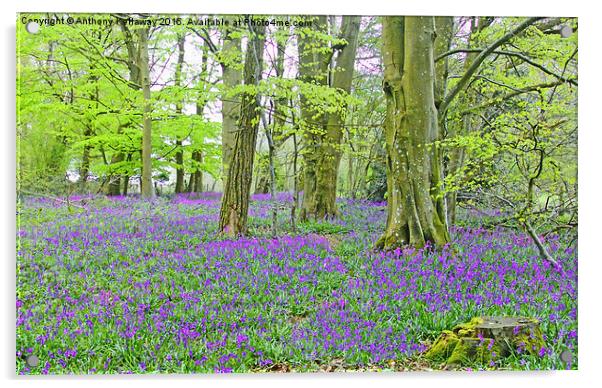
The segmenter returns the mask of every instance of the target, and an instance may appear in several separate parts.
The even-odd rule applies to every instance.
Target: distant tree
[[[176,145],[177,149],[175,158],[176,160],[176,176],[175,193],[180,193],[184,192],[184,151],[182,148],[182,140],[179,136],[176,140]],[[178,55],[176,66],[174,85],[177,88],[181,87],[182,81],[182,69],[184,61],[185,51],[185,46],[186,34],[180,34],[177,39]],[[182,102],[178,101],[176,104],[176,115],[182,115]]]
[[[305,149],[303,153],[304,164],[303,169],[303,202],[300,215],[302,219],[319,219],[335,217],[337,213],[336,206],[336,192],[340,151],[339,147],[341,142],[346,111],[345,97],[350,92],[355,60],[360,22],[360,18],[353,16],[343,16],[340,36],[334,40],[328,35],[329,23],[327,16],[317,16],[312,29],[313,35],[302,31],[298,36],[299,58],[299,79],[308,86],[301,89],[301,114],[304,127],[302,131]],[[324,108],[321,99],[331,102],[334,107]],[[316,45],[316,38],[321,39],[323,45]],[[338,53],[335,61],[333,61],[334,53]],[[334,27],[330,22],[330,28]]]
[[[143,94],[144,107],[143,108],[143,124],[142,147],[142,168],[141,191],[142,197],[147,198],[151,198],[155,196],[155,191],[153,190],[152,175],[152,145],[151,140],[152,132],[151,103],[150,76],[148,50],[148,28],[138,28],[139,50],[139,54],[137,60],[137,64],[140,70],[140,82]]]
[[[220,63],[222,70],[223,87],[221,95],[222,111],[222,154],[223,176],[228,177],[228,171],[233,153],[235,135],[237,130],[241,111],[239,89],[243,81],[242,68],[242,53],[240,33],[232,28],[227,28],[223,31],[224,35],[221,51],[219,53]]]
[[[248,27],[250,34],[245,57],[243,81],[244,91],[241,98],[240,111],[240,117],[232,142],[233,146],[226,177],[220,212],[219,231],[223,234],[232,237],[247,234],[247,219],[255,150],[260,118],[259,108],[260,104],[257,86],[261,80],[263,65],[264,41],[265,26],[254,26],[251,22]]]

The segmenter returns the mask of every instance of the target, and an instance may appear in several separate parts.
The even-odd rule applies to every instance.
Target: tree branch
[[[564,82],[567,82],[575,86],[578,86],[578,82],[576,80],[567,78],[562,75],[557,74],[531,59],[524,54],[519,52],[507,51],[494,51],[490,54],[496,54],[514,57],[516,57],[520,59],[524,62],[530,65],[539,69],[545,73],[554,77]],[[435,59],[436,61],[442,59],[447,56],[462,52],[471,53],[482,52],[486,49],[455,49],[441,55]]]
[[[559,81],[549,83],[545,83],[529,86],[511,93],[499,97],[495,97],[479,105],[471,107],[461,112],[461,116],[467,114],[495,104],[499,102],[513,98],[522,94],[539,91],[539,90],[544,89],[551,88],[562,84],[565,82]]]
[[[463,90],[479,67],[484,60],[500,46],[505,43],[537,21],[543,19],[542,17],[532,17],[523,22],[513,30],[506,34],[480,53],[476,58],[455,87],[443,100],[439,108],[439,115],[443,116],[452,100]]]

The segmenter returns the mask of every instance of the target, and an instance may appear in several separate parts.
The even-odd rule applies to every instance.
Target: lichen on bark
[[[388,213],[386,229],[376,245],[379,249],[392,249],[408,245],[420,248],[428,243],[434,246],[442,246],[450,242],[442,193],[442,170],[441,159],[436,144],[440,137],[434,91],[435,87],[435,72],[433,55],[435,31],[434,17],[383,17],[383,40],[384,78],[383,87],[387,104],[385,127],[387,180],[388,194]]]

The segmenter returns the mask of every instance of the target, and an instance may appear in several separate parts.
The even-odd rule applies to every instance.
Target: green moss
[[[541,331],[536,320],[528,318],[519,320],[522,325],[508,331],[508,327],[499,330],[495,329],[489,330],[487,325],[481,325],[485,322],[484,318],[477,317],[468,322],[456,325],[452,330],[444,330],[424,356],[429,360],[444,362],[449,365],[469,365],[475,363],[486,365],[508,355],[512,352],[519,349],[535,356],[545,344]],[[483,335],[484,331],[488,335]]]
[[[474,337],[475,327],[483,322],[482,318],[475,317],[469,322],[457,325],[451,330],[444,330],[426,354],[425,356],[429,359],[438,361],[442,361],[452,359],[455,361],[460,360],[465,358],[462,354],[466,346],[461,339],[468,337]]]
[[[464,323],[456,325],[453,329],[454,333],[458,335],[463,337],[474,336],[475,331],[475,327],[483,323],[484,319],[480,317],[473,317],[468,323]]]
[[[541,349],[545,346],[545,342],[542,335],[541,330],[535,330],[531,328],[527,327],[519,331],[519,333],[514,336],[513,341],[513,345],[515,349],[519,349],[532,355],[538,355]]]
[[[433,360],[437,360],[442,361],[448,359],[452,354],[457,345],[459,340],[457,336],[453,332],[445,329],[426,354],[426,357]]]
[[[478,345],[479,344],[472,341],[471,342],[471,338],[459,338],[457,345],[450,356],[446,361],[447,364],[454,365],[460,365],[469,363],[476,358],[480,361],[482,361],[484,357],[482,347]]]

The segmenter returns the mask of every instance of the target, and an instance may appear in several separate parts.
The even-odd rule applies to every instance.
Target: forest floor
[[[216,237],[220,200],[218,193],[205,193],[197,197],[178,196],[146,202],[135,198],[72,198],[70,203],[44,198],[26,198],[18,205],[17,278],[17,374],[272,372],[313,371],[395,371],[447,369],[443,364],[427,361],[422,355],[441,331],[476,316],[494,315],[528,316],[540,319],[546,345],[538,355],[518,354],[483,365],[478,364],[462,367],[469,370],[498,369],[527,370],[577,368],[577,253],[559,236],[549,236],[545,242],[564,269],[558,272],[540,259],[528,236],[510,230],[485,230],[476,219],[467,218],[452,229],[453,248],[381,252],[373,250],[374,242],[383,229],[386,216],[384,204],[340,199],[341,219],[332,221],[300,223],[295,233],[291,231],[288,211],[279,211],[278,237],[270,236],[270,196],[254,195],[250,210],[250,237],[227,241]],[[567,366],[558,355],[567,348],[573,355],[573,363]],[[39,358],[39,365],[31,366],[25,361],[30,354]],[[284,204],[291,198],[281,193],[277,200]]]

